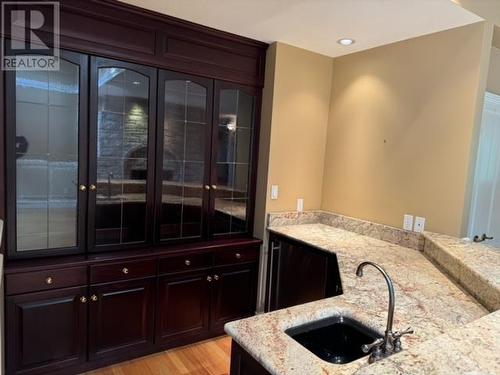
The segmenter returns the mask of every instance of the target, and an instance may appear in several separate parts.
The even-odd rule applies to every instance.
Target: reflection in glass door
[[[212,80],[204,79],[170,72],[160,71],[159,87],[160,97],[158,124],[159,128],[158,151],[161,159],[158,159],[159,169],[157,174],[159,182],[158,189],[162,194],[157,197],[159,236],[159,241],[202,237],[204,233],[205,215],[207,208],[207,191],[208,170],[207,155],[210,143],[210,119],[212,104]]]
[[[154,70],[136,65],[102,59],[96,59],[97,73],[94,78],[94,89],[97,89],[97,105],[95,137],[92,137],[91,157],[95,154],[95,170],[91,168],[90,199],[95,208],[93,212],[95,245],[117,245],[146,242],[147,238],[146,230],[149,217],[147,202],[150,196],[148,178],[150,174],[149,145],[150,127],[155,117],[151,118],[151,93],[154,86]]]
[[[221,234],[240,233],[248,231],[248,219],[249,215],[252,148],[252,135],[254,130],[256,97],[252,90],[235,87],[226,84],[216,91],[218,94],[217,123],[214,130],[215,170],[212,178],[214,199],[213,206],[214,213],[212,230],[212,234]]]
[[[15,181],[15,192],[9,192],[10,201],[16,205],[9,211],[8,225],[13,229],[9,231],[9,247],[14,251],[13,256],[23,253],[43,255],[52,252],[77,252],[79,246],[83,246],[83,211],[80,206],[85,197],[79,189],[79,184],[85,184],[85,163],[86,147],[85,140],[82,136],[86,130],[84,121],[85,117],[87,60],[85,56],[63,51],[59,71],[18,71],[9,73],[8,85],[15,91],[15,99],[8,98],[9,115],[8,146],[8,157],[14,159],[15,166],[10,165],[7,172],[9,181]]]

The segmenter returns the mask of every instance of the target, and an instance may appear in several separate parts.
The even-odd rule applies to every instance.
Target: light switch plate
[[[422,217],[418,217],[418,215],[415,219],[414,231],[419,233],[424,232],[425,228],[425,223],[426,219]]]
[[[272,200],[276,200],[278,199],[279,191],[278,185],[272,185],[271,188],[271,198]]]
[[[413,215],[405,214],[404,216],[403,229],[410,231],[414,230],[413,229],[413,223],[414,219]]]
[[[304,206],[304,199],[302,198],[298,198],[297,201],[297,212],[303,212]]]

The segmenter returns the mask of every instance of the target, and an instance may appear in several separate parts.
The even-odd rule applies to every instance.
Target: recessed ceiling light
[[[135,85],[139,85],[141,83],[138,81],[133,81],[134,86]]]
[[[355,40],[350,38],[341,38],[336,42],[344,46],[348,46],[354,44],[355,42]]]

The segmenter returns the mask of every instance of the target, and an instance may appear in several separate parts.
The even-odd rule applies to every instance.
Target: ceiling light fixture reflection
[[[338,43],[344,46],[348,46],[354,44],[355,42],[355,40],[350,38],[342,38],[338,40],[337,39],[337,44]]]
[[[226,124],[228,130],[234,132],[236,129],[236,123],[234,122],[229,122],[228,124],[227,122],[227,126]]]
[[[133,81],[133,84],[136,85],[140,85],[140,82],[138,81]]]

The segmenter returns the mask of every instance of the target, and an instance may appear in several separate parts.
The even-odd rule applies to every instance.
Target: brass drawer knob
[[[122,273],[124,274],[128,274],[129,273],[129,269],[125,267],[122,269]]]
[[[214,190],[218,189],[217,188],[217,187],[214,183],[212,186],[211,184],[211,188]]]
[[[205,190],[210,190],[210,186],[208,185],[206,185],[204,186]]]
[[[90,191],[96,191],[97,189],[96,185],[92,184],[89,186]]]
[[[94,302],[98,300],[98,299],[97,295],[93,294],[91,297],[91,300]]]
[[[219,280],[219,276],[218,275],[214,275],[214,280],[217,281]]]
[[[82,184],[82,185],[79,186],[79,190],[83,192],[84,192],[88,189],[87,188],[86,186]]]
[[[236,253],[235,255],[236,259],[241,259],[241,257],[242,257],[240,253]]]
[[[50,277],[50,276],[46,278],[45,281],[46,284],[49,285],[53,284],[54,281],[52,277]]]
[[[87,302],[87,298],[85,296],[81,296],[83,297],[80,297],[80,302],[82,303],[86,303]]]
[[[184,263],[186,266],[190,266],[191,265],[191,261],[188,259],[187,258],[184,262]]]
[[[211,276],[207,276],[207,280],[208,282],[212,282],[212,277]]]

